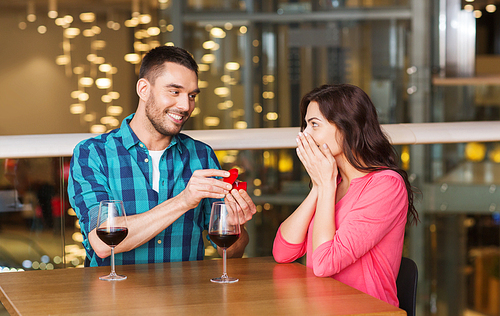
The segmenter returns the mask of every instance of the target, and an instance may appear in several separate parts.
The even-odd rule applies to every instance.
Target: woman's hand
[[[315,141],[309,134],[300,132],[296,140],[298,145],[296,150],[299,157],[311,179],[313,186],[323,186],[327,185],[336,187],[338,171],[336,161],[326,143],[320,146]]]

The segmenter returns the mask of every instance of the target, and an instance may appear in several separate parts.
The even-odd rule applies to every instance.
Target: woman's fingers
[[[336,167],[337,169],[335,158],[332,154],[327,144],[318,145],[309,133],[300,133],[297,137],[297,154],[299,159],[303,164],[313,183],[322,183],[326,181],[330,181],[331,175],[336,175]]]
[[[332,163],[336,160],[335,159],[332,154],[327,144],[325,142],[324,144],[320,146],[321,150],[323,154],[328,160],[331,164]]]
[[[296,150],[297,154],[297,155],[299,159],[307,170],[308,170],[309,166],[309,156],[305,149],[303,144],[301,140],[297,137],[297,144],[298,146]]]
[[[309,156],[314,157],[321,158],[325,154],[318,148],[319,146],[313,138],[306,132],[302,133],[299,133],[299,138],[303,146],[305,151]]]

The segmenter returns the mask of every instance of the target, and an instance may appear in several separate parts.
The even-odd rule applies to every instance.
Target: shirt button
[[[163,242],[160,240],[158,240],[158,244],[161,244]]]
[[[139,145],[142,149],[144,146],[141,142]]]
[[[149,159],[147,157],[144,161],[147,163],[148,161],[149,163]]]

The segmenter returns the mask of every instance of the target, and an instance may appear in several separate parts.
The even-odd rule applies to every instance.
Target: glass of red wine
[[[100,202],[98,218],[96,231],[99,238],[105,243],[111,247],[111,273],[105,276],[101,276],[100,280],[112,281],[119,280],[125,280],[127,277],[123,275],[119,275],[115,272],[114,249],[120,242],[124,240],[128,233],[126,214],[124,209],[123,202],[119,200],[105,200]]]
[[[211,279],[212,282],[219,283],[231,283],[238,282],[238,279],[229,277],[226,272],[226,249],[236,242],[241,234],[238,216],[235,205],[231,204],[227,204],[221,201],[219,201],[212,204],[208,235],[215,244],[223,249],[223,273],[221,277]]]

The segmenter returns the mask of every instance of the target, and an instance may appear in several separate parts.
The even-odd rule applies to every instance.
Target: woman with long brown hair
[[[281,263],[294,261],[306,254],[306,263],[318,277],[331,277],[398,307],[396,280],[401,260],[406,222],[418,222],[418,215],[413,204],[414,194],[406,172],[398,166],[396,152],[381,129],[373,103],[363,90],[353,84],[323,85],[304,95],[300,105],[302,122],[301,131],[297,138],[297,154],[311,179],[312,186],[309,194],[299,207],[281,224],[274,241],[273,254],[276,261]]]

